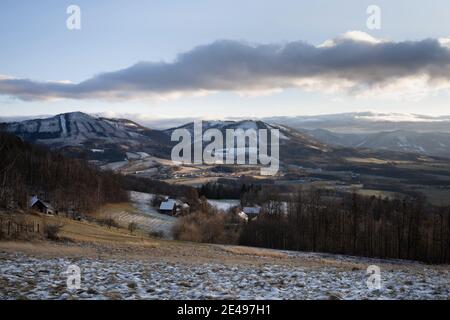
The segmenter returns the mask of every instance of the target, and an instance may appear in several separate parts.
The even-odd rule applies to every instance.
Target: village
[[[136,203],[142,202],[138,206],[142,209],[139,213],[143,216],[151,216],[158,212],[159,214],[174,218],[188,216],[191,212],[191,208],[187,201],[183,201],[183,199],[176,199],[161,195],[144,194],[140,194],[136,192],[131,192],[131,197]],[[207,206],[213,210],[225,214],[232,214],[236,216],[242,224],[251,220],[255,220],[262,211],[262,207],[258,206],[240,206],[240,201],[236,200],[209,200],[205,199]],[[34,194],[29,201],[29,210],[37,214],[41,214],[49,216],[59,216],[79,221],[93,221],[93,216],[88,213],[80,213],[75,210],[61,211],[56,208],[47,200],[43,200]],[[138,229],[143,227],[136,223],[131,228]],[[144,203],[140,200],[135,200],[144,197]],[[146,230],[152,233],[158,230]]]

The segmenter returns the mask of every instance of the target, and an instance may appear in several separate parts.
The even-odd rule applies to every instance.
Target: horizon
[[[348,112],[326,114],[317,114],[307,115],[285,116],[259,117],[234,117],[212,118],[190,117],[158,118],[148,118],[139,114],[119,114],[97,113],[92,113],[80,111],[74,111],[43,115],[27,116],[8,116],[6,117],[0,116],[0,123],[9,123],[51,118],[66,114],[79,113],[86,114],[90,116],[98,118],[121,119],[135,122],[140,125],[151,129],[160,130],[164,130],[181,126],[196,121],[228,121],[232,122],[251,121],[261,121],[270,123],[277,120],[296,119],[322,121],[330,121],[330,118],[348,116],[354,118],[351,120],[363,120],[371,122],[397,123],[433,123],[446,122],[450,121],[450,115],[432,116],[421,114],[409,113],[381,113],[371,110],[364,111]]]

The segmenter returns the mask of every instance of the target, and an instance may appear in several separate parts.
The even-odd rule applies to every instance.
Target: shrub
[[[52,240],[59,240],[59,236],[58,235],[61,230],[63,226],[64,225],[50,224],[46,224],[43,231],[46,238]]]
[[[153,231],[149,233],[149,237],[158,238],[164,238],[165,234],[163,231]]]
[[[101,226],[105,226],[109,228],[110,229],[112,227],[118,228],[120,227],[118,223],[111,217],[105,217],[107,218],[102,218],[96,219],[97,223],[101,225]]]
[[[228,243],[233,243],[235,237],[228,231],[226,223],[226,217],[224,214],[216,213],[211,213],[195,212],[193,214],[179,218],[173,229],[174,238],[178,240],[196,242],[215,243],[219,243],[223,244]]]
[[[128,226],[128,230],[129,230],[132,235],[133,233],[137,228],[137,224],[134,222],[130,222]]]

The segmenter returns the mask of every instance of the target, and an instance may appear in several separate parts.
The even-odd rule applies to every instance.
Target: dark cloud
[[[240,91],[245,92],[269,90],[292,87],[325,89],[332,85],[338,90],[357,92],[390,86],[397,81],[417,77],[425,78],[428,87],[441,86],[450,84],[450,48],[437,39],[428,39],[420,41],[394,42],[379,41],[370,37],[362,39],[350,36],[338,38],[321,46],[314,46],[304,42],[293,42],[281,45],[257,45],[235,41],[218,41],[211,44],[197,47],[181,55],[172,63],[141,62],[123,70],[99,74],[79,84],[38,82],[26,79],[0,78],[0,94],[7,95],[24,100],[38,100],[56,98],[89,99],[127,99],[175,94],[191,94],[214,91]]]

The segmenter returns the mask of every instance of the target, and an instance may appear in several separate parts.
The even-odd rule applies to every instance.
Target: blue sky
[[[199,0],[187,1],[89,0],[57,1],[1,0],[0,5],[0,75],[18,79],[30,79],[34,81],[68,81],[79,83],[103,73],[125,69],[141,61],[172,63],[182,53],[189,52],[199,45],[207,45],[223,39],[242,41],[258,44],[280,44],[302,41],[315,46],[353,30],[364,32],[376,38],[397,42],[450,37],[449,2],[444,0],[424,1],[363,1],[359,0],[327,1],[272,0],[266,1],[209,1]],[[184,94],[167,97],[142,97],[141,92],[136,99],[106,99],[92,95],[87,98],[59,97],[55,100],[21,99],[8,94],[0,95],[0,116],[52,114],[77,110],[89,112],[137,113],[156,118],[179,117],[202,117],[209,118],[337,113],[363,110],[431,114],[450,114],[447,103],[449,96],[447,87],[429,90],[419,97],[409,95],[378,97],[363,94],[353,95],[345,91],[329,92],[321,88],[309,89],[287,86],[272,93],[265,85],[264,94],[241,92],[219,88],[205,94]],[[366,7],[371,4],[377,4],[382,10],[382,29],[374,31],[366,28]],[[76,3],[81,9],[82,30],[71,31],[66,28],[66,7]]]

